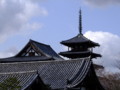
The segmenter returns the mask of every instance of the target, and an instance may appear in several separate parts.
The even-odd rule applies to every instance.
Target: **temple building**
[[[64,41],[61,42],[62,45],[68,46],[69,50],[66,52],[60,52],[59,54],[68,58],[70,59],[68,60],[66,60],[60,56],[52,49],[50,45],[48,45],[32,40],[30,40],[20,52],[16,55],[12,57],[6,58],[1,58],[0,61],[0,83],[7,79],[8,78],[13,77],[17,78],[20,83],[21,89],[19,90],[105,90],[102,86],[98,79],[98,78],[95,72],[94,65],[92,61],[93,58],[101,57],[101,55],[99,54],[93,53],[92,47],[100,46],[99,44],[92,41],[83,36],[82,31],[82,21],[81,12],[80,10],[79,25],[79,34],[71,39]]]

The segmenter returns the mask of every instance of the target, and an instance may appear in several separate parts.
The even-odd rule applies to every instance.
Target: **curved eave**
[[[77,44],[80,45],[88,44],[88,48],[89,47],[101,46],[99,44],[92,41],[81,34],[78,34],[78,35],[70,39],[60,42],[62,44],[66,46],[73,46]]]
[[[92,58],[102,57],[102,55],[101,54],[93,53],[92,54]]]
[[[68,81],[68,82],[67,88],[73,88],[77,86],[82,83],[82,82],[86,77],[90,69],[92,63],[89,59],[89,61],[85,61],[84,65],[83,65],[82,69],[80,69],[78,73],[75,75],[75,77]]]

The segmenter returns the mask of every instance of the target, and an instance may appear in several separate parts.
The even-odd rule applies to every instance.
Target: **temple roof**
[[[99,44],[92,41],[87,38],[82,34],[78,34],[78,35],[72,38],[61,42],[61,44],[68,46],[81,45],[86,45],[86,43],[88,47],[90,47],[101,46]]]
[[[85,76],[84,77],[81,77],[81,81],[80,82],[82,81],[87,73],[89,72],[87,72],[89,69],[89,65],[91,65],[91,61],[90,58],[82,58],[84,59],[72,60],[56,61],[42,61],[28,62],[24,62],[8,63],[0,63],[0,77],[5,76],[2,74],[9,73],[15,75],[15,73],[16,72],[22,72],[37,71],[39,76],[45,84],[50,85],[50,86],[52,89],[65,88],[67,84],[67,80],[69,80],[75,77],[77,77],[78,74],[77,73],[79,73],[79,75]],[[29,79],[30,81],[28,82],[32,82],[33,79]],[[29,76],[29,72],[26,76],[26,78],[28,74]],[[35,75],[36,77],[36,74],[33,74],[33,76]],[[21,79],[25,76],[20,76],[22,77]],[[5,74],[8,75],[9,77],[9,74]],[[14,72],[14,73],[12,73],[10,72]],[[19,75],[21,75],[20,73]]]
[[[16,55],[12,57],[6,58],[0,58],[0,62],[21,62],[36,61],[51,60],[64,60],[50,47],[52,46],[41,43],[31,40],[30,40],[20,52]],[[29,49],[33,48],[31,49],[33,49],[36,54],[37,52],[37,56],[25,56],[25,54],[29,53]]]
[[[38,42],[33,40],[30,40],[27,44],[16,56],[17,57],[21,56],[25,49],[30,45],[31,45],[35,48],[34,49],[37,53],[41,53],[47,57],[53,57],[55,59],[63,59],[50,47],[52,46],[41,43]]]

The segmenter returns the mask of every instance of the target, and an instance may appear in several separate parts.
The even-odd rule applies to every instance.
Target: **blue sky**
[[[103,54],[105,54],[104,56],[100,63],[106,65],[108,61],[104,61],[108,59],[109,59],[110,65],[109,63],[108,67],[114,62],[113,57],[116,56],[118,61],[120,50],[118,50],[120,41],[120,11],[119,13],[120,5],[120,0],[8,0],[1,0],[0,3],[0,14],[1,12],[0,19],[0,57],[6,57],[14,55],[22,49],[29,40],[30,39],[36,40],[36,41],[51,45],[53,49],[57,52],[63,51],[67,49],[60,45],[60,41],[68,39],[78,34],[79,20],[79,11],[81,7],[82,12],[82,16],[83,32],[86,36],[87,37],[101,44],[102,44],[102,48],[99,49],[101,50],[96,50],[96,52]],[[105,53],[109,50],[113,50],[111,48],[116,51],[109,51],[110,53],[111,54],[106,55]],[[106,58],[110,56],[109,55],[115,55],[111,58]]]

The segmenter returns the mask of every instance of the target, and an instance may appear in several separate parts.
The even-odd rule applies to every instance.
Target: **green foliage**
[[[1,83],[0,84],[0,90],[20,90],[21,86],[18,84],[20,83],[17,79],[16,77],[11,77],[6,79]]]

